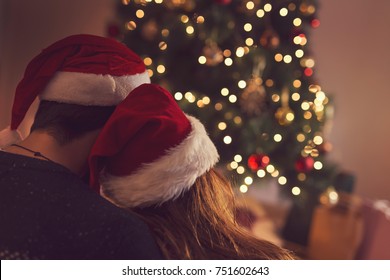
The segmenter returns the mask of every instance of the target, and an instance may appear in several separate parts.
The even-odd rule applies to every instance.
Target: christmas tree
[[[316,200],[319,194],[335,186],[339,171],[337,166],[325,158],[331,147],[327,137],[333,109],[330,98],[316,81],[314,57],[309,47],[309,32],[321,24],[317,17],[318,3],[313,0],[124,0],[119,5],[118,13],[123,22],[119,31],[112,25],[108,32],[120,39],[143,58],[153,82],[161,85],[169,90],[186,113],[196,116],[205,124],[221,156],[220,166],[237,184],[241,192],[245,192],[258,181],[268,177],[277,180],[284,192],[303,205],[309,200]]]

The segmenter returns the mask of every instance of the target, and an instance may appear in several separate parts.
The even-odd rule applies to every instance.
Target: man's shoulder
[[[0,176],[0,213],[0,223],[9,225],[1,234],[0,250],[4,243],[18,248],[21,244],[22,250],[28,250],[32,252],[42,252],[43,258],[120,259],[160,259],[161,255],[156,245],[149,229],[143,221],[134,214],[125,210],[118,208],[93,191],[77,176],[60,167],[52,165],[46,162],[18,159],[7,164],[1,163],[0,172],[4,176]]]

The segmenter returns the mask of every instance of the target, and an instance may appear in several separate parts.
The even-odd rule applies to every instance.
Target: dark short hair
[[[42,100],[39,105],[31,131],[44,131],[56,139],[60,145],[66,144],[82,136],[86,133],[97,129],[102,128],[115,109],[115,106],[87,106],[55,102]]]

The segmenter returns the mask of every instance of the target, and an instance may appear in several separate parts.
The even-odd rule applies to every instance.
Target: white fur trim
[[[42,93],[39,95],[41,100],[45,100],[82,105],[111,106],[119,104],[133,89],[145,83],[150,83],[150,79],[148,74],[146,71],[139,74],[124,76],[116,76],[84,73],[68,72],[60,71],[55,74]]]
[[[165,202],[176,198],[191,187],[197,178],[214,166],[219,161],[219,156],[216,148],[209,137],[203,125],[195,117],[187,116],[190,121],[192,126],[192,130],[186,139],[178,145],[168,150],[166,154],[153,162],[148,164],[145,164],[134,173],[123,177],[112,176],[107,174],[102,176],[101,181],[102,186],[101,189],[101,194],[120,207],[126,208],[138,206],[148,206]]]
[[[22,139],[21,133],[17,130],[11,130],[9,126],[1,131],[0,132],[0,149],[4,148],[12,144],[14,144],[20,142]]]

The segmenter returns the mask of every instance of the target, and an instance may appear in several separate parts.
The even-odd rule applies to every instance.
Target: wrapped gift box
[[[336,204],[331,204],[327,205],[321,204],[314,210],[309,236],[307,252],[309,259],[322,260],[350,260],[355,259],[356,254],[361,243],[363,232],[363,221],[361,213],[361,201],[359,197],[347,194],[342,194],[340,201]]]

